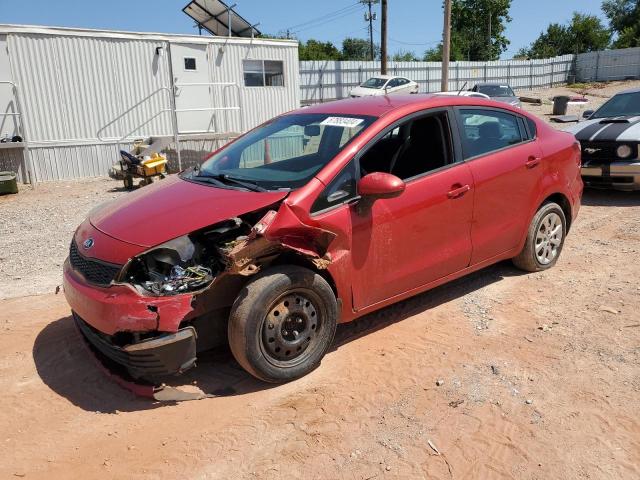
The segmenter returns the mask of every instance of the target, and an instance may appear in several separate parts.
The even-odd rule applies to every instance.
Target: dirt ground
[[[0,197],[0,391],[4,392],[0,418],[0,478],[43,478],[348,479],[640,479],[640,193],[585,191],[582,208],[556,267],[544,273],[524,274],[505,262],[340,327],[334,345],[319,369],[302,379],[282,386],[264,385],[243,372],[226,349],[216,350],[200,360],[199,366],[176,383],[197,386],[214,397],[176,404],[156,403],[135,397],[109,380],[87,353],[73,327],[64,296],[53,294],[73,230],[95,204],[121,194],[113,180],[50,183],[12,197]]]
[[[531,90],[519,90],[515,93],[520,96],[540,98],[544,104],[540,105],[527,103],[523,103],[523,108],[528,111],[548,121],[554,128],[563,129],[567,128],[568,124],[550,122],[552,115],[552,101],[553,97],[562,95],[575,96],[583,96],[589,101],[582,105],[569,105],[567,114],[581,116],[584,110],[594,110],[598,108],[613,95],[622,90],[640,87],[640,81],[615,81],[617,82],[565,85],[547,89]]]

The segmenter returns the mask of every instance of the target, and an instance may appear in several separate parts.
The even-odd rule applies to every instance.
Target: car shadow
[[[124,389],[110,379],[91,352],[74,325],[73,318],[69,316],[51,322],[36,337],[32,352],[37,372],[43,382],[55,392],[84,410],[105,413],[110,413],[145,410],[172,404],[176,402],[157,402],[148,398],[140,397]],[[235,361],[229,349],[225,346],[199,355],[198,367],[180,376],[164,380],[167,385],[177,387],[196,386],[207,395],[218,396],[240,395],[264,389],[272,386],[255,379],[244,371]]]
[[[439,306],[478,290],[509,277],[523,275],[527,273],[515,268],[508,260],[488,267],[420,294],[398,303],[386,307],[366,315],[352,322],[346,323],[338,326],[332,350],[337,350],[342,346],[356,339],[387,327],[408,318]]]
[[[100,367],[74,326],[72,317],[68,316],[49,323],[38,335],[33,346],[33,357],[38,374],[44,383],[55,392],[84,410],[105,413],[110,413],[145,410],[170,405],[176,402],[159,402],[136,396],[109,379]],[[355,321],[338,326],[336,336],[330,351],[336,351],[342,346],[358,338],[502,280],[507,277],[525,274],[516,269],[508,262],[502,262],[406,300],[367,315]],[[198,367],[180,376],[166,380],[166,384],[177,388],[195,385],[208,396],[234,396],[277,387],[257,380],[244,371],[234,359],[229,349],[225,346],[198,355]]]
[[[582,199],[582,205],[589,206],[606,206],[631,207],[640,206],[640,191],[630,191],[632,192],[607,189],[603,189],[585,188]]]

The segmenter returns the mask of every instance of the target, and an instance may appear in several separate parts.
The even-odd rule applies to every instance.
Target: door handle
[[[530,169],[535,167],[541,162],[541,158],[540,157],[530,156],[527,161],[526,160],[525,166]]]
[[[453,186],[457,187],[447,193],[448,198],[453,199],[460,197],[470,190],[470,186],[467,184],[463,186],[458,187],[459,183]]]

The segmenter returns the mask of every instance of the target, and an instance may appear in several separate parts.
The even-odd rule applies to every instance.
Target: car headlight
[[[201,246],[195,243],[187,235],[172,240],[149,250],[134,258],[125,268],[123,281],[136,285],[155,295],[171,295],[199,290],[210,284],[213,280],[217,272],[214,264],[210,261],[205,261]]]
[[[631,156],[633,152],[632,148],[628,145],[621,145],[617,148],[616,152],[617,156],[622,159],[625,159]]]

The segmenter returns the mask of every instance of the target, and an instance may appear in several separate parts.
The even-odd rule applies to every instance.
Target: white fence
[[[640,78],[640,47],[632,48],[585,53],[577,55],[576,68],[576,79],[582,82],[622,80]]]
[[[566,55],[542,60],[507,60],[484,62],[450,62],[449,90],[459,90],[466,84],[468,89],[478,82],[494,82],[507,83],[515,89],[532,89],[550,87],[573,79],[575,55]],[[299,68],[300,72],[301,104],[309,104],[348,97],[350,90],[371,76],[380,73],[380,62],[338,61],[302,61]],[[419,91],[424,93],[440,91],[441,77],[441,62],[388,62],[388,74],[404,76],[419,83]]]

